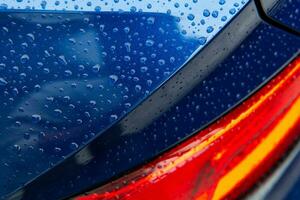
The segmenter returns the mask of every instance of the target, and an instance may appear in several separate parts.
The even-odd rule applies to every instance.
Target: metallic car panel
[[[245,18],[254,17],[244,28],[237,17],[229,32],[222,32],[198,54],[192,63],[181,70],[164,85],[155,92],[152,97],[163,92],[155,98],[149,98],[127,116],[107,130],[75,155],[30,183],[14,195],[27,199],[32,199],[34,195],[40,199],[55,198],[65,196],[78,192],[83,188],[87,188],[107,181],[145,162],[186,137],[192,132],[200,128],[232,107],[243,99],[275,73],[292,57],[296,54],[300,47],[300,39],[295,37],[268,25],[261,23],[255,28],[261,20],[254,14],[245,13],[242,21],[245,22]],[[212,54],[216,60],[223,61],[220,65],[211,62],[211,66],[202,65]],[[225,36],[228,42],[210,49],[210,44]],[[145,106],[147,102],[155,101],[159,105],[164,105],[162,109]],[[184,91],[181,98],[172,95],[172,87]],[[143,120],[133,126],[128,121],[132,120],[137,121],[140,116]],[[248,8],[250,13],[255,11],[252,3]],[[196,88],[190,91],[193,87],[188,87],[190,83],[195,84]],[[187,71],[193,67],[199,69],[198,74],[195,70]],[[214,70],[201,70],[201,67]],[[138,109],[142,110],[134,117]],[[239,35],[241,40],[234,40]],[[230,57],[225,57],[234,50]],[[141,123],[147,119],[148,123]],[[244,37],[239,34],[244,32]],[[166,98],[168,103],[164,104]],[[285,49],[284,53],[280,49]],[[185,83],[185,79],[190,80]],[[39,188],[38,193],[35,188]],[[233,45],[234,41],[238,44]],[[227,52],[223,55],[222,51]],[[244,40],[248,34],[250,35]]]
[[[150,3],[145,1],[69,1],[40,0],[32,1],[22,1],[0,0],[0,43],[1,47],[0,58],[0,122],[1,126],[0,130],[1,166],[0,196],[9,193],[60,162],[114,125],[165,82],[218,34],[227,23],[245,6],[248,1],[219,0],[199,1],[192,0],[180,3],[154,1]]]
[[[268,9],[267,10],[266,5],[263,0],[261,0],[261,2],[265,9],[265,11],[270,17],[279,22],[285,25],[290,28],[296,30],[299,34],[300,32],[300,1],[298,0],[286,0],[278,1],[275,10],[273,9]]]

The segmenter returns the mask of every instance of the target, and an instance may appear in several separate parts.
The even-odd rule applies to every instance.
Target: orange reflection
[[[193,199],[211,199],[236,198],[255,184],[282,156],[300,134],[300,58],[298,58],[260,90],[236,108],[213,124],[152,162],[137,171],[93,191],[89,195],[76,198],[81,200],[112,199],[141,199],[145,200],[156,199],[176,199],[180,200]]]

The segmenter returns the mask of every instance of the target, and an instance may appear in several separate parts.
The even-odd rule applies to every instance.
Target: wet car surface
[[[221,0],[180,2],[160,1],[151,3],[142,1],[27,1],[13,2],[0,0],[0,44],[2,49],[0,53],[0,82],[1,94],[0,123],[1,169],[0,195],[4,197],[29,182],[28,191],[35,190],[38,185],[42,189],[33,196],[45,199],[56,199],[68,196],[96,184],[104,183],[153,158],[218,117],[247,97],[274,74],[299,51],[300,38],[262,22],[252,9],[253,1],[225,1]],[[207,49],[214,44],[215,38],[221,35],[225,28],[230,29],[230,33],[223,48],[216,51]],[[242,26],[238,20],[239,12],[248,9],[254,16],[248,26]],[[176,76],[191,65],[200,68],[198,72],[189,72],[176,80]],[[213,55],[219,61],[209,64],[202,61],[196,66],[196,56],[209,61]],[[234,19],[238,21],[235,27],[227,28]],[[48,173],[56,181],[49,183]],[[171,88],[179,94],[177,98]],[[234,37],[243,34],[238,40]],[[297,26],[297,20],[291,24]],[[194,80],[187,83],[183,80]]]

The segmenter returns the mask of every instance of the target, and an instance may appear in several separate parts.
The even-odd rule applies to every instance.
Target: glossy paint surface
[[[117,122],[177,71],[194,55],[199,51],[243,8],[247,1],[192,1],[181,3],[156,1],[152,3],[141,1],[79,1],[22,1],[0,0],[0,106],[0,144],[1,152],[0,197],[13,191],[28,181],[54,166]],[[116,174],[107,172],[105,177]],[[117,143],[110,147],[117,149]]]
[[[290,189],[285,197],[287,199],[299,199],[300,197],[300,190],[299,192],[300,184],[300,178],[299,174],[297,174],[298,176],[298,180],[292,184],[291,183],[291,187]],[[298,165],[296,167],[300,166],[299,165],[300,158],[300,154],[296,157],[295,161]],[[288,172],[284,175],[289,175],[289,172]]]
[[[121,129],[118,128],[118,124],[113,128],[102,134],[102,136],[88,146],[88,154],[78,154],[66,163],[62,163],[59,169],[55,169],[39,178],[33,183],[24,188],[23,193],[24,199],[31,199],[35,197],[52,199],[58,196],[63,196],[83,190],[91,185],[103,183],[112,177],[132,168],[155,156],[165,149],[189,135],[194,131],[202,127],[208,122],[230,108],[250,93],[268,78],[272,75],[299,50],[300,44],[299,39],[285,33],[265,24],[261,24],[255,30],[223,63],[192,91],[183,98],[180,102],[173,106],[166,112],[157,117],[154,122],[146,126],[141,131],[134,134],[123,134]],[[90,158],[81,158],[80,155],[90,155]],[[53,184],[49,180],[56,180]]]
[[[300,31],[300,0],[284,0],[279,3],[280,10],[276,12],[270,12],[270,16],[276,20],[298,31]]]
[[[232,17],[238,13],[240,9],[244,7],[249,0],[199,0],[171,1],[172,0],[164,1],[126,0],[44,0],[19,0],[15,1],[7,0],[0,0],[0,8],[3,11],[31,11],[54,12],[90,12],[99,13],[108,12],[113,13],[128,12],[132,14],[137,13],[144,13],[142,14],[151,13],[169,15],[177,18],[177,27],[180,32],[186,36],[201,39],[202,43],[205,40],[210,40]]]
[[[251,97],[219,120],[196,135],[142,168],[118,180],[93,191],[88,195],[75,198],[79,200],[105,200],[118,198],[127,200],[148,199],[183,199],[231,199],[236,198],[259,180],[279,158],[283,156],[286,150],[300,135],[300,57],[290,64],[287,68]]]

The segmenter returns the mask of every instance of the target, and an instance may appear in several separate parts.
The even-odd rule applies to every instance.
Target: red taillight
[[[278,75],[265,86],[251,97],[229,113],[213,124],[186,141],[164,154],[157,159],[136,171],[117,180],[92,191],[85,196],[81,196],[74,198],[79,200],[130,199],[134,200],[161,199],[167,200],[180,199],[220,199],[237,197],[254,185],[271,167],[274,163],[280,159],[288,148],[300,134],[300,58],[297,58]]]

